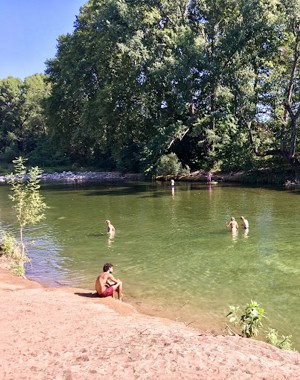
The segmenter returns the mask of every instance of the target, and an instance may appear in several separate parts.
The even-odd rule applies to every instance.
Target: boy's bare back
[[[97,277],[96,281],[95,288],[98,294],[102,294],[105,289],[107,281],[108,281],[108,276],[109,278],[110,274],[106,272],[104,272]]]

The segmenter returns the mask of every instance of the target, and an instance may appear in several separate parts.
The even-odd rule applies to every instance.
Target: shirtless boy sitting
[[[100,297],[114,297],[114,292],[117,291],[119,300],[122,300],[122,283],[119,279],[115,279],[113,275],[112,276],[113,270],[113,265],[110,263],[106,263],[103,267],[103,273],[98,276],[96,280],[95,287],[96,292],[97,292]]]

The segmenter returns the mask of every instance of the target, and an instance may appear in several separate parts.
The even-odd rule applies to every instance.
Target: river
[[[176,183],[173,191],[167,183],[145,182],[112,183],[81,185],[42,185],[42,193],[48,206],[45,221],[25,232],[30,260],[26,267],[27,276],[48,286],[66,286],[79,287],[93,290],[95,280],[105,262],[113,263],[115,276],[120,278],[124,285],[124,301],[133,304],[142,312],[178,320],[199,328],[220,333],[225,329],[228,305],[244,305],[252,300],[258,302],[265,310],[267,316],[263,330],[273,327],[282,335],[292,335],[293,346],[300,351],[300,248],[299,236],[300,214],[299,191],[275,188],[248,187],[216,184]],[[2,227],[17,233],[17,226],[8,196],[10,189],[6,186],[0,186],[0,219]],[[242,214],[249,220],[250,228],[247,235],[242,228],[234,237],[225,225],[232,215],[239,221]],[[107,238],[105,220],[109,218],[116,228],[116,234],[113,240]]]

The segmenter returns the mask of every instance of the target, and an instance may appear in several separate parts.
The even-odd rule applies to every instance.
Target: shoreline
[[[240,379],[300,379],[300,354],[296,352],[283,351],[266,343],[237,336],[230,336],[207,334],[186,325],[163,318],[153,317],[139,313],[132,305],[109,298],[103,299],[93,295],[94,291],[72,288],[47,288],[36,282],[15,276],[6,269],[0,268],[0,301],[2,306],[0,339],[2,343],[2,357],[0,369],[3,379],[59,379],[74,380],[95,378],[100,379],[110,376],[120,379]]]
[[[144,178],[143,174],[137,173],[129,173],[123,174],[120,172],[100,172],[90,171],[82,172],[64,171],[60,173],[57,172],[53,173],[43,173],[38,177],[41,183],[82,183],[86,182],[109,181],[118,181],[137,180],[141,180]],[[0,184],[8,184],[8,176],[4,175],[0,177]]]
[[[107,172],[97,171],[85,171],[81,172],[75,171],[68,171],[49,173],[43,172],[39,177],[41,183],[82,184],[87,183],[129,181],[155,181],[168,182],[172,179],[174,179],[178,182],[205,183],[207,183],[207,173],[202,170],[198,170],[186,175],[175,175],[157,176],[154,178],[148,178],[142,173],[124,173],[116,171]],[[226,183],[227,184],[260,185],[272,185],[276,186],[281,185],[287,188],[300,187],[300,181],[291,177],[283,179],[278,182],[277,176],[276,174],[272,180],[272,175],[268,175],[262,171],[253,176],[249,173],[243,171],[234,173],[216,172],[212,175],[210,184]],[[8,175],[0,175],[0,185],[8,185]],[[29,176],[26,174],[25,178]]]
[[[209,317],[202,318],[201,322],[189,315],[182,316],[177,314],[178,310],[176,306],[164,308],[161,303],[145,302],[142,300],[126,293],[127,294],[123,294],[123,304],[129,305],[139,314],[152,318],[156,318],[168,320],[176,323],[180,323],[185,326],[189,326],[201,333],[212,335],[223,335],[227,324],[222,320],[213,320]],[[67,285],[59,282],[53,284],[45,282],[46,281],[41,282],[37,279],[26,277],[28,281],[39,284],[42,288],[49,289],[59,289],[64,290],[73,289],[77,289],[76,284],[75,287],[71,284]],[[79,283],[79,289],[89,289],[91,293],[95,293],[95,289],[90,289],[89,286],[82,288]],[[0,263],[0,270],[1,268],[1,261]]]

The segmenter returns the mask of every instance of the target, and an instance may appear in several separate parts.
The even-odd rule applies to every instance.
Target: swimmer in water
[[[105,220],[105,222],[107,225],[107,234],[110,239],[112,239],[114,237],[115,233],[115,227],[111,224],[110,220]]]
[[[243,216],[240,217],[240,218],[242,221],[242,226],[245,230],[247,229],[248,231],[249,227],[249,223],[247,219]]]
[[[238,229],[238,224],[235,219],[234,217],[231,217],[230,221],[226,224],[226,227],[230,227],[232,232],[236,232]]]

